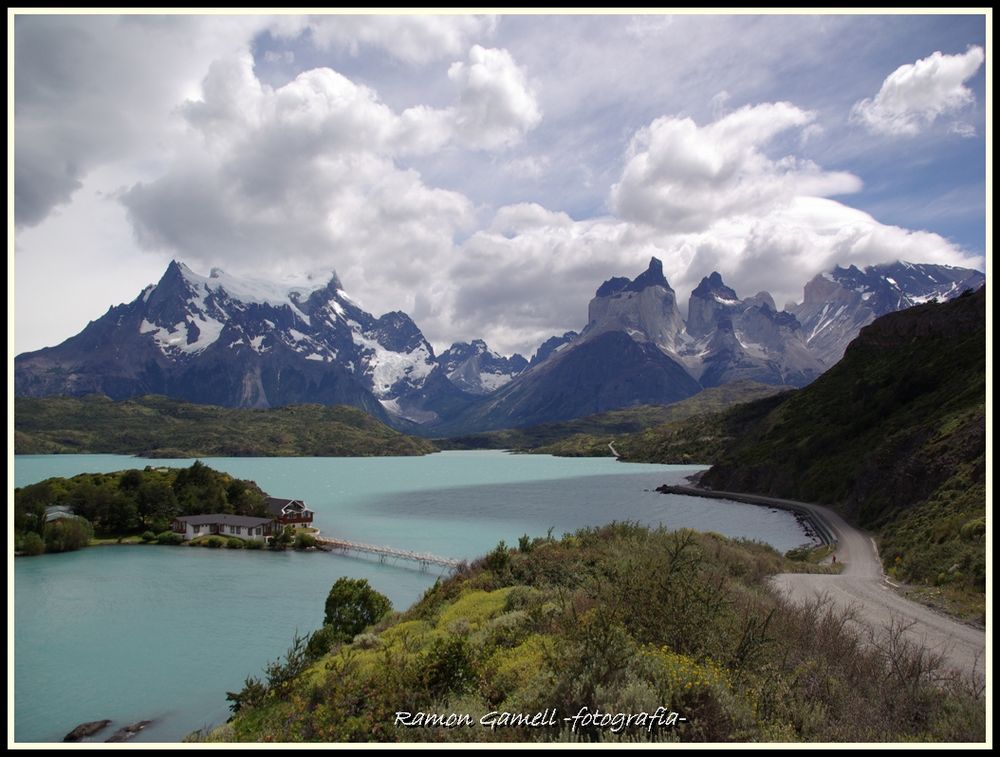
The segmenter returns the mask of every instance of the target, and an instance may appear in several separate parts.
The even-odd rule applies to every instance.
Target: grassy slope
[[[343,456],[418,455],[436,451],[428,441],[399,433],[356,408],[301,405],[262,410],[234,409],[192,404],[155,395],[116,403],[100,395],[83,398],[17,398],[15,408],[15,449],[18,454],[73,453],[105,453],[140,454],[149,457],[252,456]]]
[[[543,424],[525,428],[483,433],[441,440],[436,443],[444,449],[508,449],[566,456],[611,456],[608,444],[626,435],[693,416],[719,410],[741,402],[746,402],[778,393],[782,388],[744,381],[705,390],[690,398],[668,405],[647,405],[613,411],[564,422]]]
[[[805,389],[622,440],[618,446],[628,459],[679,463],[686,455],[716,462],[702,482],[715,488],[763,493],[831,504],[859,525],[879,532],[882,555],[888,569],[903,579],[982,592],[985,584],[985,289],[976,294],[939,305],[932,303],[887,316],[866,328],[849,349],[843,360]]]
[[[288,675],[291,666],[269,666],[266,688],[249,686],[240,694],[251,696],[232,721],[208,736],[212,741],[464,741],[635,740],[743,742],[760,741],[983,741],[985,708],[964,685],[938,680],[933,666],[915,665],[912,652],[861,643],[849,623],[819,607],[786,607],[767,588],[765,577],[791,564],[767,546],[733,541],[709,533],[653,531],[629,524],[614,524],[554,540],[539,538],[515,551],[500,547],[458,575],[432,587],[411,610],[382,623],[349,644],[319,650]],[[664,705],[689,719],[674,729],[627,728],[619,735],[592,727],[571,732],[562,720],[586,707],[612,713],[652,713]],[[477,723],[489,711],[532,713],[556,708],[559,727],[490,729]],[[396,711],[469,714],[477,724],[470,728],[403,728],[394,726]]]

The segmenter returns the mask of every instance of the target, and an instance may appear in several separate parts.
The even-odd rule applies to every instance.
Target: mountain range
[[[547,339],[530,360],[520,355],[500,356],[481,340],[454,344],[439,356],[410,317],[399,310],[375,317],[349,298],[336,274],[287,282],[259,281],[212,270],[206,277],[173,260],[157,284],[146,287],[132,303],[117,305],[61,345],[19,355],[15,361],[15,393],[20,396],[83,396],[97,392],[116,400],[158,393],[196,403],[234,407],[263,408],[305,403],[353,405],[404,430],[450,433],[513,427],[572,418],[639,404],[662,404],[684,399],[706,388],[746,380],[775,385],[805,386],[835,363],[861,328],[881,315],[934,299],[949,299],[985,283],[984,274],[968,269],[901,262],[858,269],[836,267],[805,284],[803,302],[778,310],[767,291],[742,299],[714,272],[690,294],[686,322],[659,260],[654,258],[635,280],[617,276],[601,284],[590,303],[586,328]]]

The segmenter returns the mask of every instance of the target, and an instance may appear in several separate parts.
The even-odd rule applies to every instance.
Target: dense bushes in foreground
[[[265,682],[251,677],[243,691],[232,694],[234,718],[209,736],[211,740],[260,741],[711,741],[979,741],[984,738],[985,708],[973,683],[944,675],[938,659],[908,646],[900,628],[887,629],[879,638],[861,638],[849,620],[820,603],[804,608],[785,605],[766,587],[766,575],[795,567],[768,547],[690,531],[670,532],[625,524],[615,524],[554,539],[523,540],[517,551],[503,546],[433,588],[412,608],[343,643],[321,630],[308,642],[298,637],[285,660],[270,664]],[[605,725],[577,717],[584,707],[591,713],[653,714],[661,707],[687,719],[671,726]],[[489,727],[490,713],[549,713],[549,724]],[[457,716],[457,727],[428,726],[423,713]]]

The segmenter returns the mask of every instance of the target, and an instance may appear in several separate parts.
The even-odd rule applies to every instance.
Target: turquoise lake
[[[340,576],[362,577],[391,599],[396,610],[406,609],[442,574],[441,570],[328,553],[252,552],[144,545],[95,547],[72,553],[17,559],[14,568],[15,740],[20,743],[58,741],[79,723],[108,718],[114,723],[94,740],[105,740],[115,729],[143,719],[154,722],[133,741],[176,742],[194,730],[222,723],[228,715],[226,692],[240,689],[247,675],[260,675],[265,664],[283,655],[296,631],[307,634],[321,626],[325,598],[331,584]],[[272,496],[302,499],[316,512],[315,525],[328,535],[459,559],[475,559],[503,541],[515,546],[520,535],[540,536],[625,520],[676,528],[687,527],[768,542],[782,552],[809,541],[791,513],[742,504],[656,493],[655,486],[680,482],[699,467],[626,464],[607,458],[560,458],[492,452],[446,452],[420,458],[206,458],[211,467],[254,480]],[[143,459],[110,455],[16,456],[15,486],[22,486],[51,477],[152,466],[184,467],[192,461]]]

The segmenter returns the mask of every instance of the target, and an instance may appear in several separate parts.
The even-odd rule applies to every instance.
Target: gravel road
[[[907,599],[894,590],[884,574],[873,537],[846,522],[840,515],[825,506],[763,496],[679,486],[671,488],[677,493],[728,499],[799,511],[806,510],[831,532],[836,541],[836,560],[845,567],[840,575],[786,573],[771,577],[772,585],[794,602],[805,603],[826,595],[838,608],[853,609],[857,621],[878,634],[895,622],[906,626],[906,637],[934,653],[943,655],[945,664],[951,669],[970,677],[983,678],[986,670],[985,633],[982,629],[954,620],[937,611]]]

